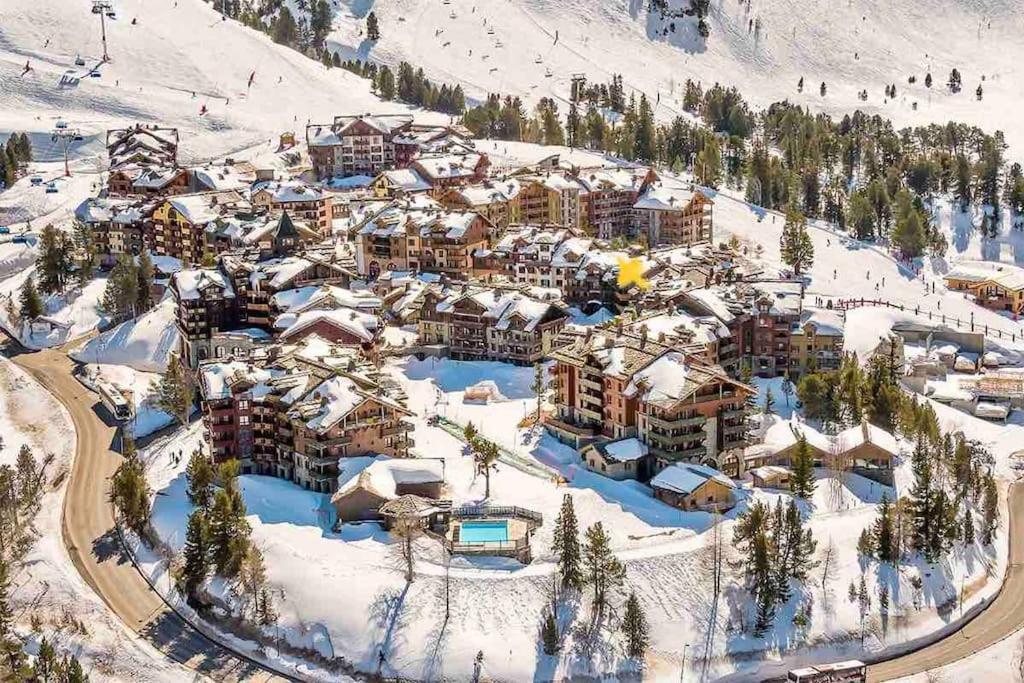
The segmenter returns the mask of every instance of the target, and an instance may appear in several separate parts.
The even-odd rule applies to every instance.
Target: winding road
[[[1006,638],[1024,626],[1024,545],[1020,542],[1024,534],[1024,482],[1010,485],[1008,497],[1009,521],[1009,554],[1007,570],[1001,590],[995,600],[967,624],[940,641],[904,656],[869,666],[868,681],[873,682],[888,681],[935,669],[967,657]]]
[[[101,419],[96,396],[73,377],[74,362],[60,349],[24,353],[9,340],[5,354],[34,377],[68,409],[77,434],[76,456],[64,504],[63,534],[66,547],[80,574],[116,615],[163,654],[200,675],[218,681],[280,681],[295,680],[282,677],[204,635],[175,613],[151,587],[126,555],[116,535],[112,506],[108,501],[108,481],[121,459],[116,449],[117,428]],[[1009,562],[1002,590],[991,604],[965,626],[940,641],[909,654],[869,666],[868,681],[887,681],[935,669],[973,654],[1005,638],[1024,627],[1024,545],[1019,541],[1024,534],[1024,483],[1015,483],[1009,488],[1008,501],[1010,525]]]
[[[76,455],[65,497],[62,524],[64,541],[70,556],[82,577],[120,619],[162,653],[203,677],[218,681],[288,681],[244,656],[230,650],[199,632],[170,608],[139,572],[124,551],[116,534],[112,505],[108,501],[109,479],[120,463],[120,454],[114,450],[118,431],[99,417],[97,396],[73,378],[74,362],[60,349],[26,353],[15,349],[16,343],[8,340],[6,352],[13,362],[28,372],[63,404],[71,416],[77,435]]]

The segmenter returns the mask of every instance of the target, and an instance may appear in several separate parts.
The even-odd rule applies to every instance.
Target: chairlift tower
[[[105,19],[109,13],[113,13],[113,8],[109,0],[93,0],[92,7],[92,12],[99,15],[101,24],[101,33],[103,49],[103,54],[102,58],[103,62],[108,62],[110,59],[108,54],[105,30]]]
[[[63,152],[65,171],[65,177],[71,177],[69,165],[68,150],[72,143],[82,139],[81,132],[75,128],[69,128],[63,121],[58,121],[57,125],[54,129],[51,136],[52,142],[60,144]]]

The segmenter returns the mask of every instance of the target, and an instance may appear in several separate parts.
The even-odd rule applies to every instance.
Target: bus
[[[103,404],[113,417],[120,422],[125,422],[131,420],[133,416],[133,408],[131,403],[119,389],[105,381],[98,378],[95,383],[96,388]]]
[[[793,683],[867,683],[867,665],[857,659],[835,663],[810,666],[789,671],[786,680]]]

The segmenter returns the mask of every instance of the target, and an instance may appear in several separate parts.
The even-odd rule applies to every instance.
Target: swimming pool
[[[508,542],[508,523],[504,520],[497,521],[472,521],[460,523],[459,543],[475,543]]]

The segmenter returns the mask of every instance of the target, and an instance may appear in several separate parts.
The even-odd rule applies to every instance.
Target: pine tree
[[[558,566],[561,588],[579,590],[583,584],[583,579],[581,567],[581,551],[579,541],[578,523],[575,514],[571,494],[565,494],[555,525],[553,537],[553,549],[558,557]]]
[[[130,318],[134,316],[139,297],[138,291],[139,279],[135,262],[133,258],[126,254],[122,254],[108,276],[101,305],[105,313],[116,323]]]
[[[970,508],[965,506],[962,524],[961,536],[964,544],[967,545],[973,544],[975,539],[975,528],[973,519]]]
[[[994,539],[998,524],[999,516],[998,491],[994,476],[989,471],[983,478],[983,497],[982,501],[983,517],[981,528],[981,540],[986,545],[991,545]]]
[[[794,386],[790,379],[788,371],[787,370],[783,377],[780,388],[785,398],[787,407],[790,406],[790,399],[794,392]]]
[[[547,611],[542,626],[542,635],[543,647],[545,654],[550,655],[556,654],[560,648],[560,641],[557,624],[554,615],[551,611]]]
[[[704,144],[697,156],[695,170],[699,183],[708,187],[717,188],[720,180],[722,163],[720,146],[717,138],[713,133],[706,136]]]
[[[124,436],[123,454],[124,458],[111,478],[110,498],[128,528],[141,535],[146,532],[150,517],[150,492],[143,464],[137,453],[133,440],[128,436]]]
[[[183,561],[179,576],[179,585],[189,598],[194,598],[199,588],[204,582],[209,571],[211,550],[210,539],[211,534],[206,512],[200,508],[196,508],[189,516],[183,553]]]
[[[763,412],[766,415],[774,414],[774,408],[775,402],[774,395],[770,386],[769,385],[766,389],[764,401]]]
[[[136,296],[136,311],[140,312],[148,310],[151,305],[151,299],[153,287],[155,270],[148,251],[143,250],[138,259],[138,263],[136,272],[138,281]]]
[[[896,545],[893,507],[890,503],[887,495],[883,494],[879,510],[879,515],[874,524],[872,532],[872,543],[876,551],[879,561],[895,564],[898,559]]]
[[[537,398],[536,417],[537,424],[540,424],[542,402],[545,385],[545,369],[543,364],[539,362],[534,365],[534,378],[530,388],[535,394]]]
[[[186,474],[188,485],[187,493],[190,501],[194,506],[208,510],[212,502],[215,474],[213,466],[210,460],[201,449],[195,449],[192,454],[187,465]]]
[[[380,39],[380,34],[379,23],[376,15],[372,10],[367,16],[367,20],[366,24],[367,30],[367,39],[371,41],[376,41]]]
[[[622,623],[622,628],[626,638],[626,650],[629,657],[636,659],[642,658],[649,644],[649,631],[647,621],[635,592],[631,592],[625,606],[625,612]]]
[[[239,466],[237,459],[222,464],[219,470],[222,487],[215,494],[208,518],[210,530],[210,545],[211,559],[216,572],[223,577],[230,578],[237,576],[249,547],[251,529],[245,518],[246,508],[237,481]]]
[[[0,553],[0,641],[5,640],[11,636],[13,632],[14,622],[13,610],[10,600],[11,579],[10,568],[8,560]]]
[[[17,496],[22,508],[27,508],[36,504],[39,490],[41,473],[31,449],[27,444],[23,444],[19,450],[16,462]]]
[[[28,322],[38,317],[43,314],[43,302],[36,288],[34,276],[30,274],[23,283],[19,293],[19,299],[20,305],[19,312],[20,318],[24,321]]]
[[[254,618],[258,618],[260,593],[265,589],[266,579],[266,571],[262,553],[255,545],[249,544],[241,564],[239,574],[239,583],[245,596],[251,601]]]
[[[770,629],[774,620],[778,595],[775,584],[775,579],[770,560],[769,543],[767,536],[763,530],[757,533],[752,542],[753,560],[752,590],[756,608],[755,635],[760,636]]]
[[[260,591],[260,597],[257,612],[257,622],[262,626],[269,626],[275,624],[278,617],[272,601],[269,589],[265,587]]]
[[[173,417],[181,425],[187,425],[192,408],[194,389],[191,379],[177,355],[172,354],[168,359],[167,367],[158,384],[156,406]]]
[[[472,445],[476,439],[478,432],[475,426],[471,420],[465,426],[463,430],[463,438],[466,443]]]
[[[780,240],[780,247],[783,261],[794,269],[794,273],[798,276],[807,268],[812,266],[814,258],[814,250],[813,243],[807,231],[806,220],[801,213],[792,202],[786,212],[786,220]]]
[[[583,549],[583,564],[587,582],[593,587],[592,607],[598,615],[602,614],[607,605],[609,593],[622,585],[625,578],[625,568],[611,551],[610,542],[601,522],[597,522],[585,532],[585,543]]]
[[[39,247],[39,252],[36,263],[39,279],[38,286],[42,292],[48,294],[63,293],[74,265],[72,257],[73,245],[68,235],[51,224],[47,224],[40,234]]]
[[[873,558],[875,555],[875,549],[873,540],[868,529],[863,529],[858,538],[857,549],[859,555],[865,558]]]
[[[813,455],[805,437],[801,434],[798,439],[792,462],[792,473],[790,489],[794,495],[807,500],[812,496],[816,486],[813,467]]]
[[[88,677],[85,673],[77,657],[68,653],[63,659],[61,664],[62,676],[61,683],[88,683]]]
[[[59,663],[55,649],[48,639],[44,636],[40,642],[37,655],[33,666],[34,674],[34,680],[38,680],[43,682],[56,681],[59,668]]]

